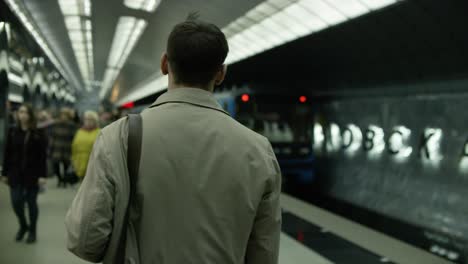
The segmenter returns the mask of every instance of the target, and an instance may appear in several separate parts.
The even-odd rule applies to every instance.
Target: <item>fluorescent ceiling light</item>
[[[92,38],[92,32],[90,31],[86,31],[85,35],[86,33],[86,38],[87,40],[91,40]],[[88,42],[88,44],[90,43],[92,42]]]
[[[83,7],[84,15],[87,16],[91,16],[91,5],[90,0],[84,0],[83,3]]]
[[[292,3],[296,1],[293,0],[267,0],[269,3],[269,5],[275,7],[276,9],[280,9],[284,8],[288,6]]]
[[[315,13],[308,10],[308,9],[296,4],[297,5],[292,5],[284,9],[285,15],[296,18],[296,22],[303,25],[302,32],[305,36],[311,33],[328,27],[327,23],[319,17],[317,17]],[[308,18],[306,19],[300,19],[302,18]]]
[[[78,15],[91,16],[91,5],[90,0],[59,0],[59,5],[63,15],[66,16],[76,16]]]
[[[361,2],[362,2],[371,9],[375,10],[392,4],[395,3],[395,0],[361,0]]]
[[[138,87],[139,88],[135,90],[135,92],[128,95],[124,97],[120,100],[116,104],[121,105],[128,102],[133,102],[149,95],[163,91],[167,88],[168,79],[168,75],[159,75],[156,77],[152,77],[152,80],[149,81]]]
[[[334,25],[397,2],[397,0],[300,0],[296,1],[290,0],[267,0],[246,13],[246,15],[235,20],[223,29],[228,38],[229,45],[235,47],[244,46],[242,52],[237,52],[233,49],[230,50],[235,54],[227,57],[226,63],[230,64],[291,41],[296,39],[327,28]],[[257,34],[245,33],[251,28],[257,27],[259,24],[264,34]],[[267,38],[271,42],[266,46],[263,44]],[[255,48],[256,43],[262,43],[260,48]],[[255,45],[253,48],[246,48],[247,44],[249,46]],[[255,31],[260,32],[258,26]],[[257,21],[252,24],[251,21]]]
[[[16,70],[18,72],[22,72],[24,68],[23,64],[19,61],[14,59],[15,58],[9,57],[8,61],[11,67],[12,68]]]
[[[346,21],[346,16],[336,9],[328,2],[325,0],[303,0],[298,2],[299,6],[314,14],[330,25],[334,25]]]
[[[85,30],[87,31],[91,31],[92,29],[92,25],[90,20],[86,20],[85,23]]]
[[[80,31],[70,31],[69,34],[70,40],[71,38],[72,43],[75,42],[82,42],[84,41],[84,37],[82,32]]]
[[[244,16],[238,18],[222,29],[228,40],[230,51],[224,63],[231,64],[301,37],[314,33],[356,17],[395,3],[399,0],[266,0],[247,12]],[[167,81],[164,87],[158,86],[162,84],[166,77],[158,75],[149,78],[149,81],[145,81],[131,93],[119,100],[118,104],[139,99],[161,91],[167,87]],[[134,0],[134,4],[141,1]]]
[[[61,10],[64,15],[78,15],[80,14],[79,9],[79,7],[76,1],[60,0],[59,1],[59,5]]]
[[[22,87],[24,84],[24,83],[23,79],[19,76],[15,74],[11,73],[13,72],[8,72],[8,80],[13,83],[17,85],[18,86]]]
[[[353,18],[364,14],[369,12],[370,10],[367,6],[358,0],[326,0],[332,5],[339,11],[345,15],[349,18]]]
[[[277,12],[277,9],[274,7],[270,5],[260,5],[255,8],[247,12],[245,16],[249,18],[258,22],[259,22],[268,17],[272,15]]]
[[[24,100],[23,96],[11,93],[9,93],[8,96],[8,100],[12,102],[19,103],[23,103],[24,101]]]
[[[59,4],[63,14],[69,37],[71,41],[73,50],[75,55],[82,78],[85,84],[90,82],[90,79],[94,79],[93,51],[92,38],[92,26],[90,18],[91,14],[91,4],[90,0],[59,0]],[[90,90],[90,86],[88,84],[86,89]]]
[[[73,49],[75,52],[75,54],[81,52],[86,52],[86,48],[83,43],[77,42],[72,44]]]
[[[124,0],[124,5],[128,7],[128,8],[135,9],[143,10],[149,12],[154,12],[161,2],[161,0]]]
[[[101,89],[101,99],[105,96],[114,83],[121,69],[124,65],[147,25],[146,20],[125,16],[124,17],[120,17],[115,31],[111,48],[107,63],[108,67],[105,73]]]
[[[108,90],[109,89],[110,89],[115,81],[118,75],[119,71],[116,69],[111,68],[107,68],[105,72],[101,88],[100,95],[101,98],[104,98]]]
[[[68,30],[82,30],[81,21],[80,17],[78,16],[66,16],[65,19],[65,24]]]

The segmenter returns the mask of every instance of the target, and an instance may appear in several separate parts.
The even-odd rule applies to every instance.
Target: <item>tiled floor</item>
[[[57,189],[55,186],[55,180],[50,180],[48,190],[39,196],[39,201],[40,213],[38,227],[38,243],[33,245],[28,245],[24,243],[18,243],[14,242],[14,237],[18,227],[15,217],[11,208],[8,188],[2,183],[0,183],[0,264],[77,264],[88,263],[77,258],[66,250],[64,218],[68,207],[72,200],[76,190],[70,189]],[[308,263],[321,264],[327,264],[331,263],[296,241],[283,234],[281,238],[280,264],[304,264]]]

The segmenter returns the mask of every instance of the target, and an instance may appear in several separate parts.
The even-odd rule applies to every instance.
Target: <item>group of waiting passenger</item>
[[[36,239],[36,226],[38,215],[37,197],[39,192],[45,185],[47,177],[53,173],[58,178],[57,187],[66,187],[67,183],[74,183],[83,178],[86,172],[88,161],[95,141],[100,131],[98,113],[91,111],[85,112],[81,122],[74,110],[66,108],[61,109],[58,117],[54,119],[48,111],[44,110],[36,112],[29,104],[23,104],[12,115],[12,121],[6,139],[1,178],[9,185],[13,208],[19,222],[20,227],[15,240],[20,241],[29,233],[26,243],[34,243]],[[29,211],[29,221],[26,221],[25,208],[26,203]]]

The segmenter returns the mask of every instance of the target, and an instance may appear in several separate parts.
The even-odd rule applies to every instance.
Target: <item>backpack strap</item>
[[[142,120],[141,115],[137,114],[128,114],[128,136],[127,159],[127,165],[129,177],[130,187],[130,192],[129,199],[127,204],[125,216],[124,221],[122,225],[121,236],[119,243],[116,259],[115,258],[116,263],[125,263],[126,251],[127,229],[129,225],[130,211],[131,206],[132,202],[135,198],[136,190],[136,185],[138,176],[141,153],[142,131]]]

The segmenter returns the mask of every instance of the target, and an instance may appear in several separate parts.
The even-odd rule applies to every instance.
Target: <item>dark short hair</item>
[[[176,25],[170,33],[167,43],[167,54],[171,69],[173,73],[175,82],[191,85],[206,85],[211,81],[222,66],[227,56],[229,50],[227,41],[225,35],[216,25],[198,20],[197,13],[193,13],[188,16],[187,20]]]

